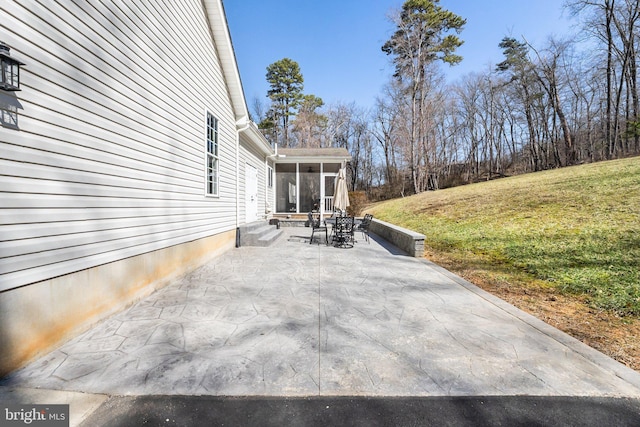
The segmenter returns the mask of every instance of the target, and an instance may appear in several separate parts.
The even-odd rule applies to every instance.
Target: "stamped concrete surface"
[[[422,259],[411,258],[379,238],[366,243],[360,235],[353,249],[341,249],[316,242],[309,244],[310,229],[286,227],[284,236],[271,248],[244,247],[230,251],[108,319],[2,381],[5,390],[34,388],[104,395],[136,396],[143,395],[271,396],[281,397],[330,396],[528,396],[640,397],[639,374],[437,266]]]

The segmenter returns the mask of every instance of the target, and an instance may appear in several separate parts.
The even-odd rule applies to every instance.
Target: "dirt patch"
[[[628,317],[622,318],[612,313],[596,310],[588,306],[585,301],[577,297],[561,294],[557,290],[529,285],[501,282],[490,277],[482,271],[458,268],[444,260],[430,254],[429,259],[446,268],[486,291],[502,299],[605,354],[635,370],[640,372],[640,320]]]

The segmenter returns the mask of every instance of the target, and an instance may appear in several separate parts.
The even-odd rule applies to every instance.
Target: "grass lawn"
[[[425,234],[427,257],[476,283],[480,281],[495,287],[520,289],[524,294],[536,291],[582,302],[592,311],[619,318],[628,323],[640,317],[640,157],[535,173],[427,193],[377,204],[367,210],[378,218]]]

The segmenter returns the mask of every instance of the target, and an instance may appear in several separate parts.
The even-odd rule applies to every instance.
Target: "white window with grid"
[[[219,146],[218,141],[218,120],[211,113],[207,112],[206,117],[207,124],[206,125],[206,196],[219,196],[219,159],[218,150]]]

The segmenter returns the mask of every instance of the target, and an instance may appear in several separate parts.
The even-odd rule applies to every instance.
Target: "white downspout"
[[[273,186],[271,190],[271,195],[270,200],[272,200],[273,206],[271,206],[271,213],[273,214],[277,212],[276,189],[276,185],[277,177],[276,170],[277,160],[280,159],[286,158],[286,155],[278,154],[278,145],[276,142],[274,145],[274,154],[267,157],[267,161],[272,159],[273,167]],[[267,191],[268,194],[268,188]]]
[[[320,217],[322,221],[324,219],[325,211],[325,205],[326,193],[324,173],[324,164],[321,160],[320,165],[320,190],[321,188],[320,195],[319,205],[320,211]]]
[[[268,211],[269,202],[268,191],[269,193],[268,184],[268,166],[269,168],[268,161],[269,161],[267,156],[265,156],[264,161],[264,169],[265,173],[264,180],[265,180],[264,191],[265,202],[264,215],[265,218],[268,218],[268,214],[267,209]]]
[[[265,218],[268,218],[274,214],[275,210],[275,206],[272,205],[275,204],[275,198],[273,193],[275,186],[275,164],[272,160],[270,165],[270,156],[266,156],[264,161],[265,165],[265,170],[267,174],[265,177],[265,195],[264,193],[265,201]],[[271,179],[272,187],[269,187],[269,179]],[[271,167],[271,174],[268,173]]]
[[[239,186],[240,176],[240,159],[239,154],[240,138],[240,134],[244,131],[249,128],[250,122],[246,116],[236,122],[236,142],[235,146],[236,164],[236,175],[235,179],[236,183],[236,217],[235,221],[236,225],[236,232],[239,233],[240,221],[240,211],[239,213],[240,206],[239,202],[240,192]]]

